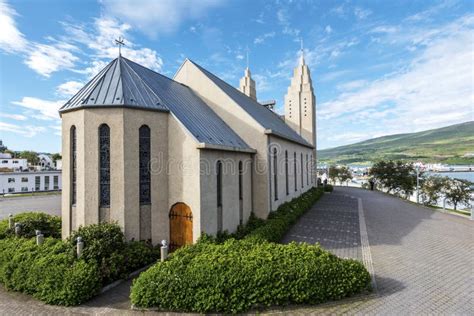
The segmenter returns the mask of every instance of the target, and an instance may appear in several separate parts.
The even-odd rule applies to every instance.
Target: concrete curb
[[[359,224],[360,230],[361,246],[363,262],[364,265],[368,271],[371,277],[371,281],[372,287],[374,292],[377,293],[377,287],[375,278],[375,274],[370,248],[368,237],[367,229],[365,219],[362,202],[362,198],[358,198],[358,206]]]

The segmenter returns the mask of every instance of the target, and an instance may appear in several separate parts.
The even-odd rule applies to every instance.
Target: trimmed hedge
[[[169,260],[157,264],[141,274],[133,283],[131,293],[132,305],[143,308],[157,307],[163,310],[205,313],[215,312],[230,313],[244,312],[250,309],[274,305],[303,304],[314,304],[342,298],[370,288],[370,275],[360,262],[350,259],[341,259],[318,246],[304,243],[276,244],[284,235],[291,225],[319,199],[323,192],[321,188],[310,190],[292,201],[281,205],[277,211],[270,214],[267,220],[259,219],[252,215],[246,225],[239,227],[235,234],[222,233],[215,237],[204,234],[196,244],[179,249],[171,255]]]
[[[0,240],[0,282],[8,289],[19,291],[32,295],[48,304],[63,305],[77,305],[89,299],[97,293],[101,286],[99,271],[96,264],[92,262],[88,263],[83,260],[77,260],[73,251],[63,241],[52,238],[46,238],[43,245],[37,247],[35,238],[28,239],[24,238],[8,238]]]
[[[253,239],[236,240],[231,239],[222,244],[202,241],[196,245],[180,249],[167,261],[157,264],[141,274],[133,283],[131,294],[132,305],[145,308],[154,307],[169,311],[208,313],[212,312],[229,313],[245,312],[250,309],[275,305],[302,304],[314,304],[342,298],[367,289],[370,283],[370,275],[359,261],[341,259],[315,245],[293,243],[286,245],[257,241]]]
[[[37,212],[25,212],[13,216],[13,222],[21,222],[21,230],[20,237],[30,238],[36,235],[36,230],[41,230],[45,237],[61,238],[61,218],[58,216],[53,216],[45,213]],[[0,221],[0,239],[15,236],[14,228],[9,230],[8,224],[8,218]]]
[[[100,288],[116,280],[126,277],[129,273],[156,261],[159,257],[159,251],[148,244],[136,241],[126,242],[120,227],[116,224],[99,224],[78,228],[67,241],[47,237],[41,246],[36,245],[36,238],[26,238],[8,237],[0,240],[0,282],[8,289],[19,291],[29,294],[49,304],[62,305],[76,305],[86,301],[98,293]],[[77,236],[82,236],[84,243],[84,249],[81,259],[76,258],[76,242]]]
[[[324,191],[327,192],[333,192],[334,188],[332,185],[328,184],[327,183],[324,187]]]

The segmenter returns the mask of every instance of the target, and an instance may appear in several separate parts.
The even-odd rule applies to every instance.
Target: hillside
[[[458,164],[474,164],[474,125],[474,121],[458,124],[436,129],[413,133],[391,135],[376,138],[349,145],[342,146],[318,151],[318,160],[325,162],[340,163],[344,164],[353,163],[368,163],[380,159],[400,159],[414,161],[414,160],[435,163]],[[464,156],[470,153],[471,157]]]

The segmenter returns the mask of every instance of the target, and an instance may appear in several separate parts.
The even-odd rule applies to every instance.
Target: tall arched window
[[[242,161],[239,161],[238,168],[238,172],[239,180],[238,178],[239,184],[239,222],[241,226],[243,223],[243,165]]]
[[[297,163],[296,152],[294,152],[294,187],[296,193],[297,190]]]
[[[243,200],[243,166],[242,161],[239,161],[238,167],[239,183],[239,200]]]
[[[310,170],[311,176],[311,181],[312,185],[314,183],[313,168],[313,155],[311,154]]]
[[[151,187],[150,162],[151,151],[150,132],[150,128],[146,125],[142,125],[139,130],[139,176],[140,204],[149,204],[151,201]]]
[[[101,207],[106,207],[110,206],[110,127],[106,124],[102,124],[99,128],[99,166],[100,170],[99,177],[99,183],[100,199],[99,203]]]
[[[286,195],[289,195],[289,187],[288,170],[288,152],[286,149],[285,154],[285,172],[286,188]]]
[[[274,199],[277,200],[278,200],[278,167],[277,154],[277,150],[275,147],[273,150],[273,167],[274,185]]]
[[[217,161],[216,167],[217,197],[217,231],[222,231],[223,226],[222,205],[222,163],[221,161]]]
[[[76,184],[77,176],[77,146],[76,131],[76,127],[73,125],[70,130],[70,159],[71,181],[71,204],[74,205],[76,204],[77,196],[77,182]]]
[[[305,187],[304,186],[304,168],[303,153],[301,153],[301,188]]]
[[[306,154],[306,175],[307,185],[309,185],[309,167],[308,154]]]

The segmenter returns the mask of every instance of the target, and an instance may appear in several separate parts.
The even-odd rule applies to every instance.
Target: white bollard
[[[78,236],[80,237],[77,237],[77,258],[80,258],[82,254],[84,246],[84,242],[82,241],[82,237]]]
[[[14,227],[14,223],[13,214],[10,213],[8,218],[9,228],[9,229],[13,229]]]
[[[21,232],[21,223],[17,222],[19,223],[16,223],[14,224],[15,228],[15,234],[18,238]]]
[[[167,259],[168,253],[168,245],[166,240],[162,240],[162,245],[160,251],[161,249],[161,262],[165,261]]]
[[[36,241],[37,245],[42,245],[44,241],[44,236],[41,232],[40,230],[36,230]]]

